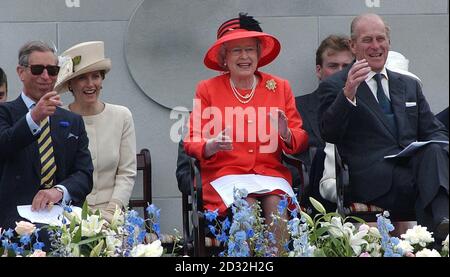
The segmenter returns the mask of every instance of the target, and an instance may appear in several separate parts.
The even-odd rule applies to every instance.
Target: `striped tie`
[[[38,139],[38,143],[39,151],[41,166],[41,181],[40,185],[46,188],[49,188],[53,186],[54,177],[56,170],[56,166],[53,149],[51,136],[49,122],[49,117],[41,121],[41,133]]]

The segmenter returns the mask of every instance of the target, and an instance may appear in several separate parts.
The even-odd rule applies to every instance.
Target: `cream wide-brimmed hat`
[[[63,52],[59,58],[59,63],[60,69],[55,87],[55,89],[59,94],[68,90],[68,81],[76,77],[89,72],[100,71],[105,71],[106,74],[111,68],[111,60],[104,56],[104,41],[90,41],[77,44]]]

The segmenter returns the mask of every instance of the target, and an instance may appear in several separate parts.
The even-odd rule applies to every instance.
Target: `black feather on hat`
[[[239,13],[239,20],[240,26],[243,30],[244,29],[251,31],[254,31],[263,32],[260,26],[259,25],[260,23],[251,16],[248,16],[247,13],[241,13],[243,12]]]

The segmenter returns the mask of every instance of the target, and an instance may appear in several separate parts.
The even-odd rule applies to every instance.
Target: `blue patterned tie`
[[[392,114],[392,110],[391,105],[383,89],[381,81],[381,77],[382,77],[380,73],[376,73],[373,78],[376,80],[377,86],[377,98],[380,106],[385,114]]]
[[[376,80],[377,86],[377,98],[380,106],[383,111],[392,130],[397,136],[397,126],[394,114],[392,108],[391,103],[384,92],[381,80],[382,77],[380,73],[376,73],[373,78]]]

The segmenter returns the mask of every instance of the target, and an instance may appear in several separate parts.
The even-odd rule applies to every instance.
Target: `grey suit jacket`
[[[365,82],[358,87],[356,97],[356,106],[352,105],[344,95],[342,91],[351,65],[323,81],[319,86],[320,108],[320,128],[322,136],[326,141],[336,144],[343,159],[349,166],[353,200],[357,201],[368,202],[386,193],[392,185],[392,177],[395,161],[383,159],[385,155],[396,154],[413,141],[440,140],[448,140],[448,133],[440,122],[434,117],[422,92],[420,84],[413,78],[387,70],[389,82],[390,97],[394,115],[397,125],[397,131],[390,128],[386,118],[377,101]],[[405,102],[409,102],[408,107]]]

